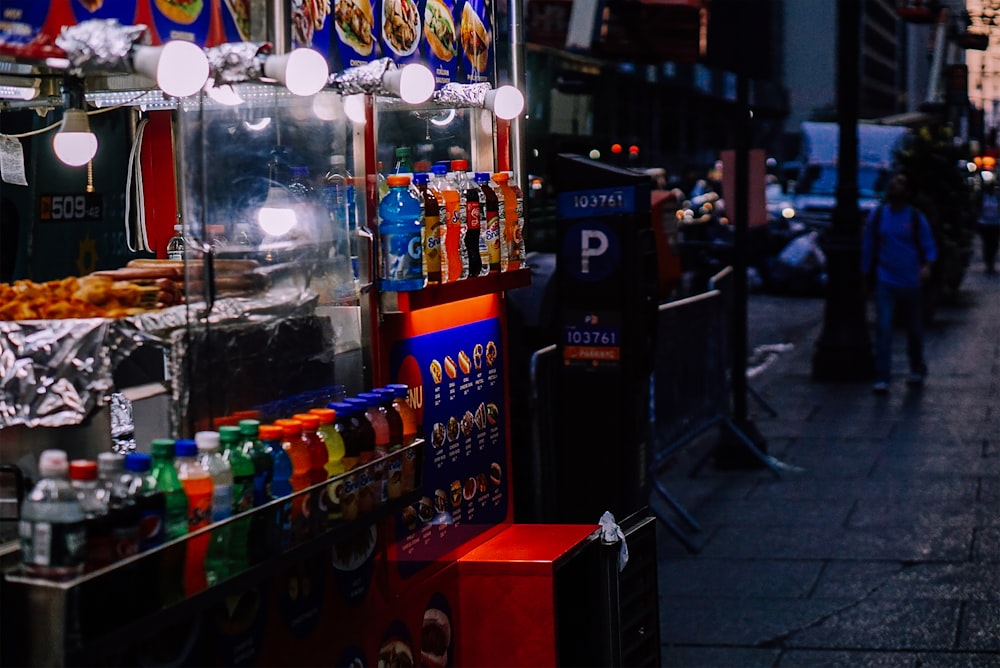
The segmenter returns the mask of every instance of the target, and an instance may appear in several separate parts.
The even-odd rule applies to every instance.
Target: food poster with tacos
[[[330,15],[327,22],[332,40],[331,69],[335,71],[363,65],[379,57],[378,36],[379,25],[375,20],[376,0],[328,0],[331,4]]]
[[[455,22],[458,30],[460,59],[460,80],[466,83],[491,82],[495,48],[492,37],[492,0],[459,0],[456,7]]]
[[[501,326],[499,319],[492,318],[399,341],[390,350],[390,368],[396,381],[421,390],[423,434],[426,440],[423,471],[423,495],[417,502],[403,509],[397,521],[397,542],[399,576],[408,578],[438,559],[507,519],[509,503],[507,477],[506,425]]]

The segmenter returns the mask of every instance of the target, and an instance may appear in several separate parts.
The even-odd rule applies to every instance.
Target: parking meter
[[[556,380],[553,491],[550,522],[596,522],[606,509],[622,518],[646,506],[647,492],[646,470],[649,439],[650,379],[654,355],[658,281],[655,238],[650,224],[650,181],[644,173],[607,165],[577,155],[559,154],[554,171],[558,216],[558,248],[556,277],[558,372]]]

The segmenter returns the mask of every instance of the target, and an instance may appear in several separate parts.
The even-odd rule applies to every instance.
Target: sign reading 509
[[[38,202],[38,219],[43,222],[71,222],[100,220],[103,215],[102,196],[95,193],[81,193],[79,194],[45,194],[40,196]]]

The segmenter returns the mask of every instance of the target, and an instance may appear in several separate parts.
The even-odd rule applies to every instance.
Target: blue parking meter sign
[[[582,282],[595,282],[607,279],[619,269],[621,258],[621,245],[618,235],[612,227],[596,220],[583,220],[572,225],[565,231],[559,264],[575,279]]]

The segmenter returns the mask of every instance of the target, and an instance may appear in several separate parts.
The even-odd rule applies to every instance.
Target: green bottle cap
[[[220,441],[224,443],[235,442],[239,440],[240,432],[240,428],[237,426],[225,425],[227,426],[220,426],[218,429],[220,437]]]
[[[247,436],[257,436],[260,424],[259,420],[249,419],[239,420],[238,427],[240,434]]]
[[[175,450],[175,444],[174,439],[158,438],[151,441],[151,454],[155,457],[173,457]]]

